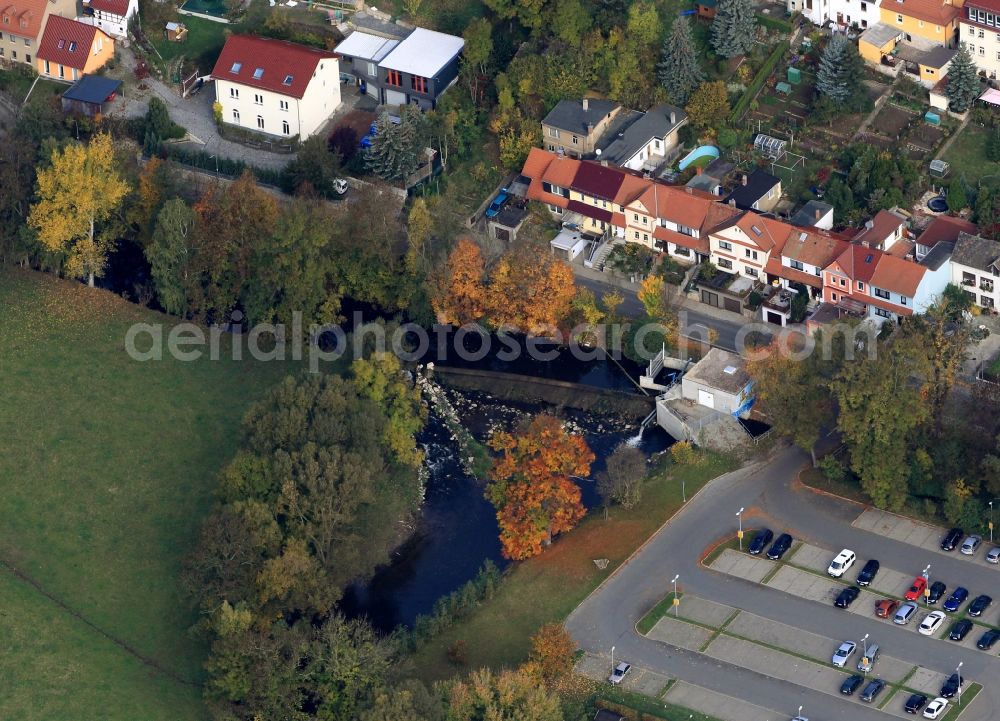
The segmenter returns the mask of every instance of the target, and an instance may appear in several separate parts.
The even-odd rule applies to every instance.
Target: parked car
[[[854,694],[855,692],[864,681],[864,677],[858,674],[854,674],[845,679],[840,689],[841,694],[849,696]]]
[[[487,218],[493,218],[497,216],[509,200],[509,196],[506,188],[499,193],[487,209],[485,213]]]
[[[875,612],[878,617],[883,618],[888,618],[894,615],[899,606],[899,602],[892,599],[883,599],[875,603]]]
[[[966,538],[961,547],[960,551],[963,555],[972,556],[975,554],[982,542],[982,537],[978,535],[971,535]]]
[[[885,681],[881,679],[877,678],[867,684],[863,690],[859,700],[869,703],[873,702],[885,687]]]
[[[793,540],[789,534],[783,533],[776,539],[767,552],[767,557],[772,560],[779,560],[788,551],[792,544]]]
[[[949,639],[953,641],[962,641],[966,637],[973,627],[973,622],[965,618],[954,623],[951,628],[949,634]]]
[[[856,554],[852,551],[848,549],[843,549],[833,560],[830,564],[827,570],[827,574],[835,578],[840,578],[848,570],[853,566],[856,561]]]
[[[986,609],[992,604],[992,599],[989,595],[983,594],[974,599],[967,609],[968,616],[977,617],[981,616]]]
[[[851,586],[842,590],[835,600],[834,604],[836,607],[845,609],[849,607],[858,596],[860,593],[860,589],[855,586]]]
[[[908,699],[905,704],[904,709],[907,713],[915,714],[922,709],[927,702],[927,696],[922,694],[914,693]]]
[[[983,633],[977,643],[977,647],[981,650],[990,650],[992,647],[1000,637],[1000,630],[994,629],[990,629]]]
[[[1000,546],[996,546],[989,550],[986,555],[984,559],[988,562],[992,564],[1000,564]]]
[[[921,623],[918,629],[919,633],[923,635],[933,635],[940,627],[946,617],[945,613],[938,610],[928,614]]]
[[[748,548],[748,553],[751,555],[760,555],[773,538],[773,532],[767,528],[758,530]]]
[[[917,576],[911,586],[904,595],[904,598],[908,601],[917,601],[922,597],[927,586],[927,579],[922,576]]]
[[[964,536],[964,531],[960,528],[952,528],[947,533],[940,544],[941,550],[950,552],[954,550]]]
[[[945,682],[942,686],[940,696],[947,699],[955,696],[964,686],[964,678],[958,673],[953,673]]]
[[[923,717],[929,719],[937,719],[943,715],[948,705],[947,699],[941,698],[939,697],[930,702],[925,709],[923,713]]]
[[[624,662],[620,662],[615,668],[609,679],[610,683],[614,685],[619,685],[626,675],[631,669],[631,664]]]
[[[833,665],[842,668],[845,666],[847,661],[857,648],[857,644],[852,641],[844,641],[839,647],[832,657],[832,661]]]
[[[880,568],[880,564],[878,560],[872,559],[867,562],[859,573],[856,580],[857,585],[864,587],[870,585],[875,578]]]
[[[348,190],[348,184],[346,180],[341,178],[336,178],[333,182],[333,188],[335,192],[339,195],[344,195]]]
[[[927,603],[932,605],[937,603],[944,595],[947,589],[946,584],[940,581],[936,581],[929,587],[929,593],[926,597]]]
[[[896,613],[893,618],[893,623],[900,625],[906,625],[916,613],[918,609],[917,603],[911,601],[903,604],[898,608]]]
[[[967,600],[969,593],[967,589],[961,586],[956,588],[943,605],[943,610],[950,612],[956,612],[961,605]]]
[[[872,642],[867,644],[864,654],[857,664],[857,670],[866,674],[871,672],[880,654],[880,648],[877,643]]]

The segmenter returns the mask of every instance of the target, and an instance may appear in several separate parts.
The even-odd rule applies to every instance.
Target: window
[[[732,244],[727,241],[723,241],[719,240],[719,248],[723,250],[732,251]]]
[[[994,300],[991,296],[982,295],[981,298],[981,305],[988,308],[994,308]]]
[[[890,294],[888,291],[878,288],[873,288],[874,295],[879,298],[888,300],[890,298]]]
[[[239,91],[236,87],[231,87],[230,90],[230,97],[234,99],[239,99]]]
[[[261,115],[257,115],[257,127],[260,129],[264,129],[265,125],[264,124],[264,119]]]
[[[370,76],[377,76],[377,69],[376,64],[372,62],[367,62],[367,74]]]
[[[411,76],[411,89],[417,92],[426,94],[428,92],[427,85],[427,79],[419,76]]]
[[[70,41],[68,49],[69,52],[75,52],[77,45],[76,41]]]
[[[283,134],[286,135],[290,135],[290,126],[287,120],[283,120],[282,122],[282,126]]]
[[[906,306],[908,302],[907,297],[903,296],[900,296],[900,305]]]
[[[842,287],[846,286],[846,282],[844,278],[840,278],[839,281],[840,286]]]
[[[549,127],[548,129],[549,137],[557,139],[559,138],[559,131],[558,129],[553,127]]]
[[[790,260],[790,267],[800,271],[804,270],[804,266],[802,262],[797,260]]]
[[[386,80],[387,84],[396,87],[401,87],[402,85],[401,75],[399,71],[393,70],[388,70]]]
[[[294,80],[294,76],[290,74],[286,75],[284,79],[282,84],[285,86],[290,86]]]
[[[733,268],[733,263],[729,260],[724,258],[720,258],[717,263],[718,267],[723,269],[730,270]]]
[[[863,2],[862,2],[860,8],[861,6],[861,11],[864,12],[867,10],[867,3]]]
[[[831,293],[831,298],[832,302],[837,302],[838,298],[837,294],[835,293]]]
[[[857,286],[857,290],[862,291],[864,290],[864,283],[860,281],[857,281],[856,286]]]
[[[280,100],[279,103],[279,110],[287,112],[289,108],[289,104],[287,100]]]
[[[253,74],[253,79],[257,80],[261,80],[264,74],[264,68],[256,67]]]
[[[254,96],[254,104],[259,105],[263,105],[263,96],[260,94],[255,93]]]
[[[641,219],[641,221],[644,225],[647,224],[647,217],[643,216]]]
[[[5,51],[4,48],[0,47],[0,57],[2,57],[5,55]],[[48,72],[47,69],[46,72]]]
[[[749,249],[745,249],[745,257],[750,259],[757,260],[757,251],[754,251]]]
[[[696,237],[694,229],[688,227],[683,225],[677,224],[677,232],[684,235],[691,237]],[[720,246],[721,248],[721,241]]]
[[[639,239],[639,235],[640,235],[638,231],[634,231],[634,239],[637,240]]]
[[[643,240],[644,242],[648,242],[649,239],[647,234],[644,233],[643,236]]]
[[[980,46],[979,49],[979,54],[980,56],[984,56],[985,52],[985,46]]]
[[[234,109],[232,113],[233,117],[233,121],[236,125],[240,123],[240,115],[239,111],[240,110]]]
[[[875,308],[874,311],[876,315],[882,317],[886,318],[890,318],[891,316],[890,312],[880,308]]]
[[[574,135],[572,137],[572,144],[577,145],[578,143],[578,136]]]
[[[638,221],[639,219],[639,217],[637,213],[633,213],[634,221]]]
[[[898,24],[902,24],[903,20],[903,16],[901,14],[897,14],[897,16],[896,20]]]
[[[749,266],[745,266],[744,269],[745,274],[751,277],[758,277],[758,270]]]
[[[24,38],[24,45],[28,47],[32,46],[31,45],[31,39],[27,38]]]
[[[26,54],[25,57],[25,63],[31,63],[31,55]]]
[[[48,60],[44,61],[44,73],[47,75],[51,74],[50,69],[50,64]]]
[[[985,38],[984,37],[984,31],[983,29],[979,29],[978,32],[978,37],[981,39]]]

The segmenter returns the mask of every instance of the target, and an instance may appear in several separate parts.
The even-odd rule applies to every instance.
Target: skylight
[[[256,80],[260,80],[263,76],[264,72],[263,68],[257,67],[259,68],[256,68],[253,74],[253,78]]]
[[[729,375],[734,375],[736,372],[737,368],[734,366],[726,366],[724,369],[724,373],[725,373]]]
[[[231,68],[230,72],[235,74],[240,72],[242,65],[240,62],[234,62]]]
[[[872,262],[873,260],[873,255],[869,253],[866,257],[864,262],[867,264]]]
[[[753,225],[752,224],[751,229],[756,236],[760,236],[762,233],[761,229],[756,226],[757,225]]]
[[[61,50],[65,47],[65,41],[64,39],[60,39],[57,44],[57,48]]]
[[[283,81],[283,85],[289,86],[292,84],[293,80],[293,75],[288,74],[290,75],[286,75]]]
[[[69,44],[69,49],[68,47],[69,52],[75,52],[77,45],[76,41],[71,41]]]

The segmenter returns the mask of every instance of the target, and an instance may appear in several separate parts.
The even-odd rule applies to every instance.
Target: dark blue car
[[[763,528],[757,532],[748,549],[748,553],[752,555],[758,555],[762,553],[766,547],[773,539],[773,532],[767,528]]]
[[[505,188],[496,197],[485,212],[486,218],[493,218],[497,216],[509,199],[509,195],[507,193]]]
[[[969,593],[967,589],[963,587],[957,587],[943,605],[943,609],[948,612],[955,612],[967,600]]]

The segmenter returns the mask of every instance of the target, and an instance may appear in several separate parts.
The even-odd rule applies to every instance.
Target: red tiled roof
[[[917,239],[916,244],[930,248],[942,241],[956,242],[960,231],[973,235],[978,234],[978,225],[964,219],[947,216],[938,216],[928,225]]]
[[[840,255],[848,245],[845,241],[810,229],[793,227],[782,251],[781,256],[810,265],[824,268]]]
[[[902,218],[886,210],[880,210],[871,221],[871,227],[866,227],[859,232],[855,239],[858,242],[866,242],[873,246],[880,246],[905,222]]]
[[[129,4],[129,0],[90,0],[90,6],[95,10],[124,17],[128,10]]]
[[[105,40],[111,43],[111,38],[94,26],[58,16],[50,16],[47,20],[37,54],[39,59],[79,70],[84,70],[98,33],[104,36]]]
[[[8,18],[10,22],[0,25],[0,31],[5,31],[23,38],[37,39],[42,29],[42,24],[48,0],[17,0],[5,4],[0,0],[0,15]]]
[[[670,242],[706,255],[710,253],[710,249],[707,235],[701,235],[698,239],[660,226],[653,229],[653,235],[654,239],[666,242]]]
[[[765,268],[765,272],[770,275],[779,277],[793,282],[797,282],[817,288],[822,288],[822,278],[818,276],[786,266],[782,264],[779,257],[771,256]]]
[[[228,38],[212,73],[212,79],[224,80],[301,99],[317,67],[321,61],[338,57],[335,52],[323,51],[284,41],[245,35],[233,35]]]
[[[858,245],[851,245],[835,261],[832,269],[838,269],[845,275],[853,281],[870,282],[880,258],[884,254],[879,250]]]
[[[598,163],[583,161],[579,166],[572,182],[572,187],[584,194],[593,197],[609,200],[614,200],[617,196],[626,175],[623,171],[615,167],[602,165]]]
[[[612,212],[577,200],[569,200],[567,208],[570,211],[579,213],[593,219],[606,222],[612,221]]]
[[[939,0],[898,0],[890,5],[883,5],[883,8],[915,18],[944,26],[956,18],[960,13],[960,9],[956,5]]]
[[[966,1],[963,7],[973,7],[996,13],[1000,13],[1000,0],[966,0]],[[962,21],[965,22],[969,22],[967,16],[963,16]]]
[[[890,255],[884,255],[879,261],[872,277],[870,283],[880,288],[893,291],[907,297],[913,297],[927,269],[925,266]]]

